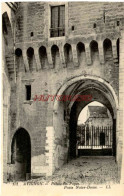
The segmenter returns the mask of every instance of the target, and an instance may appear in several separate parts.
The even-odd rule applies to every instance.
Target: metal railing
[[[65,36],[65,28],[63,27],[59,27],[55,28],[50,28],[50,36],[53,37],[58,37]]]
[[[77,145],[78,149],[105,149],[112,148],[113,138],[113,132],[112,127],[107,126],[105,127],[98,127],[90,126],[92,127],[86,126],[85,127],[79,130],[78,129],[77,138]]]

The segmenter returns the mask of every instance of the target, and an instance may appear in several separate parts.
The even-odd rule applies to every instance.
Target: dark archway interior
[[[113,130],[108,133],[111,135],[110,149],[111,147],[111,155],[115,156],[116,154],[116,127],[117,105],[117,100],[112,88],[111,87],[107,82],[100,79],[89,78],[84,76],[84,77],[73,78],[71,82],[69,79],[68,84],[63,85],[57,93],[58,95],[62,95],[62,97],[60,101],[55,100],[54,104],[53,121],[55,132],[56,141],[62,141],[60,145],[60,142],[56,143],[57,148],[59,148],[59,151],[55,152],[56,160],[56,166],[57,168],[59,164],[60,166],[59,160],[61,159],[63,162],[63,164],[67,162],[71,159],[77,157],[77,154],[80,150],[81,149],[78,144],[79,138],[77,132],[78,117],[83,108],[92,102],[98,102],[104,105],[109,111],[109,113],[111,117],[111,130]],[[90,97],[90,99],[78,101],[79,100],[76,101],[75,97],[77,97],[77,99],[83,95],[89,95],[86,97]],[[87,142],[94,145],[94,142],[90,143],[91,139]],[[97,138],[98,134],[93,138]],[[90,135],[90,139],[91,137],[91,132],[93,133],[91,130]],[[109,141],[106,138],[105,142]],[[108,137],[107,133],[105,137]],[[103,145],[104,141],[102,141]],[[81,155],[80,152],[79,155]],[[106,156],[105,153],[104,156]],[[71,101],[70,99],[71,96]],[[82,136],[84,135],[83,133]],[[79,148],[76,147],[78,146]]]
[[[107,107],[107,109],[110,111],[113,121],[113,153],[111,154],[115,155],[116,147],[115,140],[116,142],[116,131],[115,133],[116,125],[116,119],[114,119],[114,114],[110,101],[104,96],[100,90],[93,88],[89,89],[88,89],[82,92],[81,91],[81,95],[92,95],[92,99],[89,101],[75,101],[75,102],[72,107],[70,113],[69,130],[70,139],[69,137],[70,143],[70,147],[69,149],[70,153],[70,158],[72,158],[76,157],[76,148],[77,138],[76,134],[78,117],[81,111],[85,106],[94,101],[97,101]]]
[[[26,178],[26,174],[30,174],[31,172],[31,144],[30,137],[28,133],[25,129],[21,128],[22,129],[17,130],[14,136],[12,141],[11,152],[11,161],[14,165],[15,163],[16,174],[19,174],[16,176],[17,180],[25,180]]]

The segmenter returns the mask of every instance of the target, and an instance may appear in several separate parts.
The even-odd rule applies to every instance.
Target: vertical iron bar
[[[112,131],[112,127],[110,127],[110,147],[112,147],[111,140]]]
[[[107,132],[108,140],[108,148],[109,146],[109,130],[107,128]]]
[[[82,148],[82,127],[80,127],[80,131],[79,140],[80,147]]]
[[[112,124],[111,131],[111,148],[113,144],[112,145],[113,139],[112,141],[113,135],[113,126]]]
[[[112,131],[112,127],[110,125],[110,147],[112,147],[111,140]]]
[[[103,133],[103,125],[102,127],[102,135]],[[103,141],[102,143],[102,150],[103,148]]]
[[[109,126],[108,128],[108,147],[110,147],[110,137],[109,137],[111,129],[110,128]]]
[[[99,148],[100,146],[100,138],[101,126],[99,129],[99,137],[98,135],[99,139]]]
[[[94,125],[94,148],[95,146],[95,133],[96,127]]]
[[[91,125],[90,127],[90,148],[91,146]]]
[[[96,145],[96,137],[97,127],[95,127],[95,147]]]
[[[106,127],[104,127],[104,133],[105,139],[104,137],[105,140],[104,142],[105,146],[104,144],[105,148],[107,146],[107,142],[106,138],[107,136]]]
[[[98,137],[99,131],[99,127],[98,125],[97,136],[97,148],[98,146]]]
[[[96,138],[97,126],[95,129],[95,147],[96,145]]]
[[[99,127],[99,131],[98,140],[98,145],[100,148],[100,133],[101,127]]]
[[[90,147],[90,125],[88,130],[89,132],[89,140],[88,144]]]
[[[107,133],[108,127],[106,125],[105,130],[105,147],[109,146],[108,145],[107,137]]]
[[[92,149],[93,147],[93,124],[92,126]]]
[[[111,135],[111,127],[110,125],[109,137],[109,147],[111,147],[111,139],[110,141]]]
[[[105,146],[106,148],[108,144],[107,141],[107,127],[108,126],[104,127],[105,133]]]
[[[112,127],[110,127],[110,147],[112,147],[111,139],[112,131]]]
[[[91,149],[92,147],[92,125],[91,127]]]
[[[86,146],[86,125],[85,127],[85,148]]]
[[[97,146],[97,136],[98,126],[96,129],[96,148]]]
[[[92,131],[92,148],[94,145],[94,126],[91,128],[93,128]]]
[[[110,130],[108,125],[107,130],[108,141],[108,145],[107,145],[109,148],[109,134]]]

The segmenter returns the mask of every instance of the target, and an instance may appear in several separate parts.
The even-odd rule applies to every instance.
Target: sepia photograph
[[[2,143],[1,157],[2,173],[2,196],[8,196],[7,191],[12,190],[14,192],[8,192],[10,196],[29,195],[35,195],[35,192],[31,191],[32,188],[42,191],[37,196],[62,196],[69,195],[70,191],[76,195],[91,195],[95,190],[98,196],[98,191],[102,191],[103,195],[109,196],[114,195],[124,196],[124,2],[96,1],[33,1],[7,2],[1,2],[2,34],[1,45],[2,61],[1,66],[2,74],[2,127],[1,131]],[[58,189],[59,193],[53,193],[54,189]],[[26,194],[22,193],[23,188],[27,190]],[[18,187],[18,195],[16,192]],[[46,190],[43,194],[42,190]]]

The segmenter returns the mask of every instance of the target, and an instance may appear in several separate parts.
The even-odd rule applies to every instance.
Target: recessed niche
[[[30,36],[33,37],[34,35],[33,31],[32,33],[31,31]]]
[[[74,26],[72,26],[72,31],[74,31]]]
[[[96,27],[96,23],[94,23],[93,26],[94,30]]]

